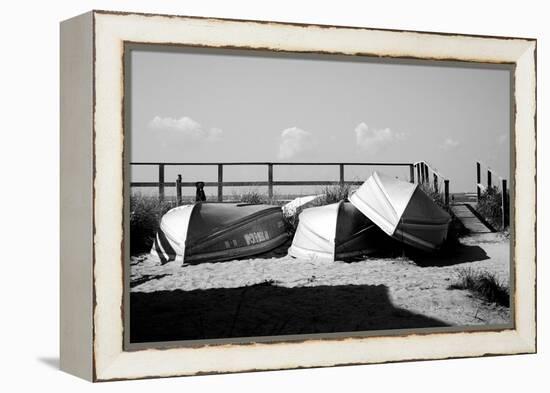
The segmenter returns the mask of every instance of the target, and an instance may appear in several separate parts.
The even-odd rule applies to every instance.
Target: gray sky
[[[510,94],[509,71],[500,69],[430,66],[423,64],[391,64],[341,57],[259,56],[257,52],[204,51],[198,49],[168,52],[133,50],[131,60],[131,161],[199,162],[250,161],[411,162],[425,159],[451,180],[451,192],[473,191],[475,187],[475,160],[480,159],[508,178],[509,166]],[[337,180],[338,168],[292,167],[275,169],[275,180]],[[216,180],[216,168],[187,168],[168,169],[165,180],[173,181],[177,173],[182,173],[186,181]],[[266,180],[266,168],[226,168],[225,180]],[[132,172],[133,181],[155,181],[156,170],[141,168]],[[374,168],[349,168],[345,179],[365,179]],[[408,169],[377,168],[383,172],[407,179]]]

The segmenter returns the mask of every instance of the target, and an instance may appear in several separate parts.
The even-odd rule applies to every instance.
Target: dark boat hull
[[[264,253],[270,251],[286,242],[288,238],[288,234],[285,227],[281,210],[279,209],[275,209],[249,217],[244,220],[217,231],[216,231],[186,247],[185,262],[192,264],[207,262],[219,262],[248,257]]]
[[[359,210],[348,201],[340,202],[335,241],[335,260],[344,260],[372,254],[380,251],[383,246],[388,243],[389,237],[368,218],[362,214]]]
[[[183,206],[173,209],[164,215],[152,250],[158,255],[162,263],[178,260],[186,264],[210,263],[245,258],[268,252],[285,243],[289,239],[281,208],[277,206],[263,205],[237,204],[198,203],[194,205]]]

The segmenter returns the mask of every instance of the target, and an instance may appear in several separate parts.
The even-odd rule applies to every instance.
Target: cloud
[[[292,127],[282,131],[278,155],[278,159],[284,160],[285,159],[290,159],[298,154],[311,149],[313,140],[312,139],[312,134],[309,132],[296,127]]]
[[[223,138],[223,130],[222,130],[218,128],[211,128],[209,131],[209,133],[207,139],[212,142],[218,142],[222,140]]]
[[[190,140],[201,141],[217,142],[221,140],[223,136],[223,130],[216,128],[205,128],[198,122],[189,117],[184,117],[176,118],[155,116],[149,123],[149,128],[156,130],[177,132]]]
[[[445,150],[450,150],[454,149],[460,145],[460,142],[457,141],[451,138],[447,138],[440,147]]]
[[[392,143],[406,139],[406,135],[403,133],[393,131],[389,128],[379,129],[371,129],[363,122],[355,127],[356,141],[357,145],[361,147],[362,149],[371,153],[376,153]]]

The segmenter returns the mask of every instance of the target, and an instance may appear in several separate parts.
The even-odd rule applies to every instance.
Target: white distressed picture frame
[[[61,23],[61,354],[61,369],[84,378],[95,381],[312,367],[527,353],[536,351],[536,39],[487,37],[279,23],[93,11]],[[514,328],[497,331],[474,331],[451,333],[414,334],[359,338],[345,337],[286,342],[210,345],[164,349],[124,350],[124,233],[124,109],[124,43],[135,43],[251,49],[294,52],[511,64],[515,65],[514,78],[515,117],[513,150],[515,157],[512,222],[515,229],[512,235],[514,266]]]

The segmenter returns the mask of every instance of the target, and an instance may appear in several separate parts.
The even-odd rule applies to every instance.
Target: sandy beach
[[[300,260],[287,256],[182,266],[175,263],[162,264],[148,255],[132,258],[131,267],[131,335],[134,342],[231,337],[409,328],[506,324],[510,321],[510,309],[480,299],[466,290],[448,289],[457,278],[461,269],[492,272],[504,286],[509,282],[509,239],[499,234],[491,233],[462,238],[460,246],[450,255],[441,256],[411,253],[395,258],[368,258],[352,262],[328,262]]]

